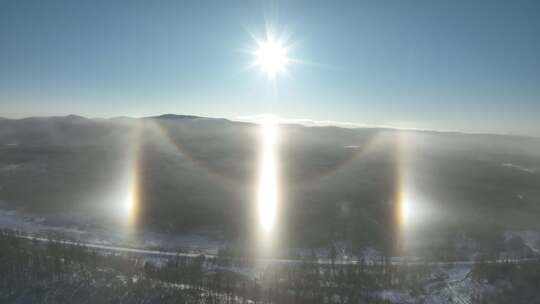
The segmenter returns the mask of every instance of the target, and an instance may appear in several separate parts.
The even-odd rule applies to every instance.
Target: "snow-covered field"
[[[29,237],[33,237],[41,241],[47,241],[52,237],[60,238],[65,242],[83,243],[88,246],[106,252],[137,254],[143,255],[157,264],[164,258],[176,255],[178,251],[187,256],[195,256],[201,254],[216,256],[219,249],[225,245],[225,241],[212,239],[203,234],[169,235],[146,231],[129,237],[123,232],[100,226],[85,220],[72,225],[70,219],[31,214],[20,210],[12,209],[6,204],[0,204],[0,228],[14,229]],[[497,286],[506,283],[489,284],[485,282],[476,282],[470,277],[474,261],[442,262],[433,261],[429,263],[413,258],[394,257],[387,261],[393,264],[407,264],[411,265],[425,263],[430,267],[431,275],[421,286],[420,292],[404,289],[379,291],[375,295],[392,303],[413,304],[425,303],[442,304],[459,303],[464,304],[472,303],[475,295],[489,293],[506,286]],[[540,252],[540,233],[533,231],[510,231],[505,233],[504,240],[508,250],[500,254],[500,260],[493,260],[494,263],[502,262],[506,259],[516,259],[517,255],[524,254],[520,259],[529,259]],[[349,244],[336,241],[336,264],[356,263],[361,257],[367,264],[380,262],[381,256],[379,252],[371,248],[366,249],[359,255],[354,255]],[[237,268],[233,264],[226,269],[248,277],[256,278],[259,272],[255,269]],[[288,259],[262,259],[265,268],[272,263],[296,263],[300,260]],[[328,263],[328,248],[315,251],[319,263]],[[470,250],[472,256],[475,245],[471,240],[461,239],[457,244]],[[314,254],[306,250],[298,249],[300,256]]]
[[[216,254],[221,246],[223,246],[223,241],[210,238],[203,233],[199,234],[168,235],[150,231],[136,232],[138,233],[127,232],[122,229],[116,229],[112,226],[99,225],[89,220],[79,217],[76,222],[67,215],[63,216],[48,216],[34,214],[15,209],[9,209],[4,202],[0,206],[0,228],[11,229],[16,230],[27,235],[39,236],[48,238],[53,237],[76,242],[91,244],[110,246],[122,246],[155,250],[163,250],[181,252],[188,252],[210,254]]]

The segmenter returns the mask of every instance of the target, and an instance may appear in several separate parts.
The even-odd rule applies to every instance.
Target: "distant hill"
[[[323,246],[336,239],[349,241],[357,248],[370,245],[386,248],[393,243],[399,229],[396,217],[401,193],[405,193],[412,202],[417,225],[423,233],[432,234],[461,230],[485,233],[507,229],[538,229],[540,190],[540,140],[520,137],[360,128],[350,129],[335,127],[306,127],[298,125],[282,125],[279,131],[280,145],[278,149],[281,194],[279,224],[290,243]],[[166,114],[147,118],[89,119],[73,115],[62,117],[42,117],[0,120],[0,199],[14,206],[37,212],[60,214],[80,213],[90,218],[114,217],[130,186],[131,176],[136,175],[140,199],[138,222],[139,227],[178,233],[201,229],[220,231],[229,239],[244,239],[257,219],[255,198],[258,178],[260,139],[257,125],[246,123],[187,115]]]
[[[187,115],[169,114],[162,114],[164,115],[154,116],[149,117],[147,118],[162,119],[195,119],[200,118],[202,117],[191,115]]]

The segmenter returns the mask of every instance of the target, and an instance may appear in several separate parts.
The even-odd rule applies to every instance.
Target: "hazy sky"
[[[286,118],[304,118],[423,128],[540,135],[540,1],[265,1],[50,1],[0,0],[0,116],[60,115],[72,113],[88,116],[147,115],[166,113],[191,114],[230,118],[261,113],[273,113]],[[293,48],[289,55],[303,62],[288,66],[288,75],[280,75],[273,84],[259,70],[248,68],[254,59],[248,51],[256,47],[250,34],[264,35],[265,22],[271,22],[276,33],[289,35]]]

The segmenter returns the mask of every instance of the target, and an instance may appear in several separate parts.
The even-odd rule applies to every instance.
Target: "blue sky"
[[[0,116],[11,117],[75,114],[96,117],[124,115],[141,116],[165,113],[192,114],[227,118],[271,112],[286,118],[303,118],[419,128],[540,135],[540,1],[211,1],[52,1],[0,0]],[[289,65],[287,75],[280,75],[272,83],[259,70],[247,67],[255,60],[247,51],[254,49],[255,43],[250,34],[263,35],[266,22],[271,22],[276,33],[289,36],[292,44],[290,56],[302,62]]]

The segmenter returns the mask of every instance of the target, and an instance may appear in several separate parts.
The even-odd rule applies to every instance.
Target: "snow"
[[[160,250],[179,251],[187,253],[215,255],[223,244],[222,241],[211,239],[202,235],[196,234],[170,235],[149,231],[138,232],[136,236],[127,236],[125,232],[113,227],[107,227],[99,226],[89,222],[83,222],[75,225],[68,215],[62,216],[46,216],[33,214],[19,209],[7,209],[8,205],[4,202],[0,202],[0,228],[13,229],[28,235],[44,236],[55,235],[59,235],[63,239],[78,242],[109,246],[125,246],[137,248],[156,248]]]
[[[522,239],[525,245],[531,249],[534,253],[539,254],[540,254],[540,232],[536,231],[528,230],[524,230],[526,231],[510,231],[506,232],[504,236],[506,241],[507,241],[513,237],[518,237]]]

